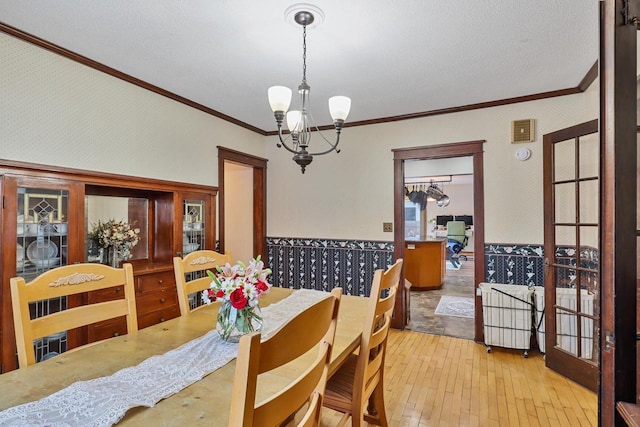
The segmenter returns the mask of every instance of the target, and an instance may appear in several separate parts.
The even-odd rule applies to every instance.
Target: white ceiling
[[[324,11],[325,21],[316,28],[308,30],[307,80],[311,87],[313,113],[319,126],[331,123],[326,102],[330,96],[340,94],[353,98],[350,122],[397,116],[576,87],[598,58],[598,0],[583,0],[318,0],[315,4]],[[302,77],[302,30],[284,21],[284,12],[296,0],[55,0],[0,0],[0,22],[36,36],[266,131],[275,130],[275,123],[267,101],[267,87],[282,85],[295,89]]]

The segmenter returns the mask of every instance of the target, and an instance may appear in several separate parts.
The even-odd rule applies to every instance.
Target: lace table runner
[[[238,344],[228,343],[222,340],[214,329],[205,335],[181,346],[162,355],[150,357],[136,366],[123,369],[109,376],[75,383],[43,399],[13,407],[0,412],[0,426],[109,426],[118,422],[125,414],[128,409],[138,406],[153,407],[157,402],[178,392],[231,361],[236,357]],[[328,293],[310,290],[298,290],[285,299],[261,309],[264,319],[263,336],[267,336],[295,315],[320,300],[327,297]]]

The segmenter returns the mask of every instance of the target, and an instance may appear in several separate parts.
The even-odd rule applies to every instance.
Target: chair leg
[[[338,422],[337,427],[342,427],[346,426],[347,422],[351,416],[349,413],[345,413]]]
[[[387,419],[384,401],[384,395],[382,383],[378,383],[376,387],[373,392],[369,402],[369,416],[365,416],[365,420],[370,423],[384,427],[388,427]]]

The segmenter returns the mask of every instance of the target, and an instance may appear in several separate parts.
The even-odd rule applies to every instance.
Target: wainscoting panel
[[[314,289],[328,291],[339,286],[343,287],[343,294],[369,296],[373,275],[376,269],[385,269],[394,262],[394,246],[392,242],[352,240],[307,239],[294,238],[267,237],[267,256],[266,265],[273,270],[272,281],[275,286],[297,289]]]
[[[314,239],[267,237],[267,266],[273,270],[272,281],[275,286],[297,289],[303,288],[328,291],[342,285],[344,294],[368,296],[374,271],[380,268],[385,269],[394,262],[394,242],[354,240]],[[544,286],[544,249],[542,245],[508,244],[485,244],[484,252],[485,274],[484,281],[490,283],[500,283],[530,286]],[[575,266],[575,248],[562,246],[556,249],[556,258],[559,263]],[[585,247],[581,249],[584,267],[597,268],[598,256],[596,249]],[[566,274],[567,287],[571,286],[571,275],[575,275],[575,270],[567,269],[562,274]],[[596,276],[590,273],[582,280],[597,280]]]
[[[484,256],[485,262],[485,282],[492,283],[500,283],[533,286],[544,286],[544,247],[540,245],[494,244],[485,244]],[[572,266],[576,266],[576,248],[569,246],[557,246],[555,255],[557,263]],[[582,261],[582,267],[587,268],[597,269],[599,264],[597,249],[585,246],[580,248],[580,257]],[[557,270],[558,278],[558,283],[563,283],[563,286],[572,287],[576,271],[572,269]],[[582,283],[597,280],[597,273],[585,272],[582,278]]]
[[[491,244],[485,244],[484,258],[485,260],[485,282],[494,283],[514,284],[532,286],[543,286],[544,263],[543,250],[543,245]]]

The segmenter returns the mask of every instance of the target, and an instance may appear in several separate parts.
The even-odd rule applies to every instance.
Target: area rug
[[[446,269],[453,270],[460,270],[462,264],[459,260],[456,264],[453,264],[450,260],[446,260]]]
[[[435,310],[435,314],[442,315],[452,316],[456,317],[473,318],[475,310],[474,305],[474,299],[468,297],[442,296]]]

